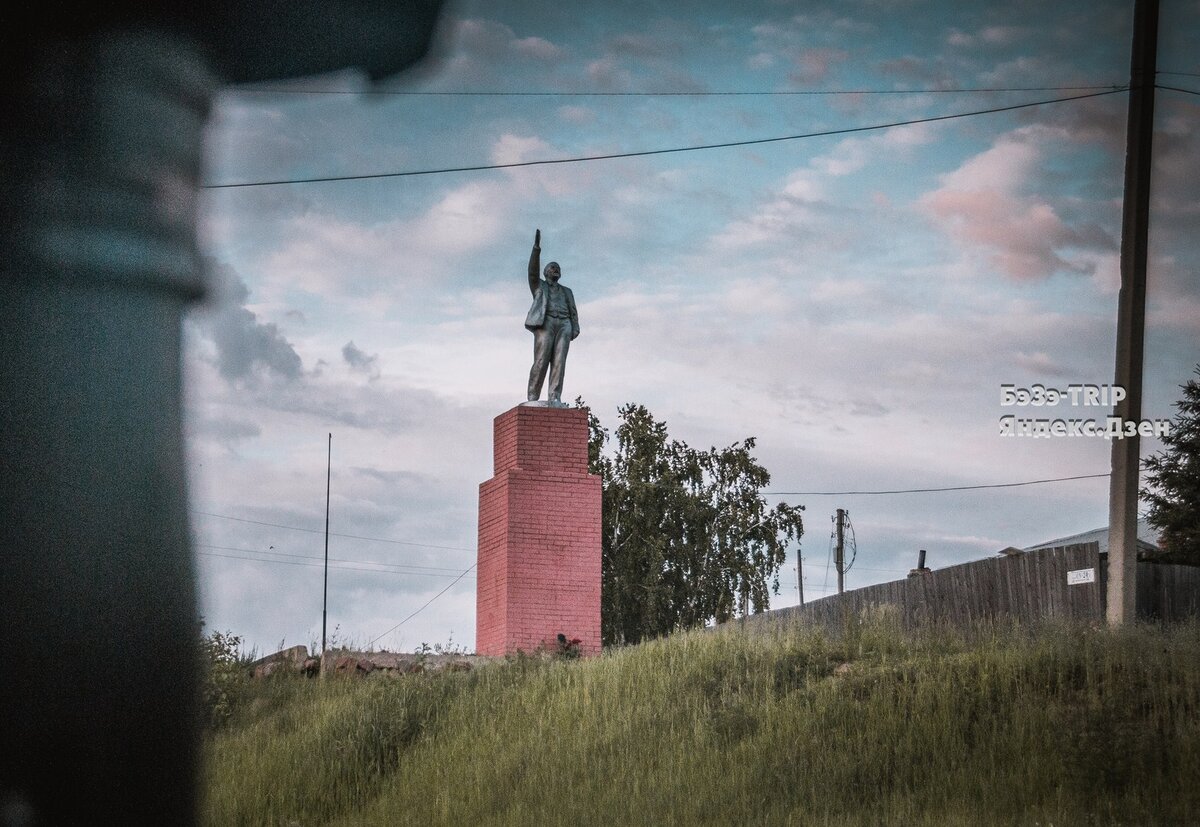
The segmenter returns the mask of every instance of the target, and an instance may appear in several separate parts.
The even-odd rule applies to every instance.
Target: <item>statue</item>
[[[533,296],[533,302],[524,324],[534,335],[534,358],[529,377],[526,404],[538,402],[548,369],[550,380],[547,405],[551,407],[566,407],[561,399],[566,360],[570,344],[580,333],[577,311],[572,291],[559,283],[561,272],[559,264],[553,261],[547,264],[544,271],[545,279],[540,279],[538,275],[540,260],[540,228],[536,233],[528,268],[529,287]]]

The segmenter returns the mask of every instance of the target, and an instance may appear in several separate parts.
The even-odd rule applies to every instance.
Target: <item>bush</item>
[[[201,662],[201,706],[204,723],[214,730],[227,722],[248,692],[250,658],[242,653],[242,638],[230,632],[213,631],[207,636],[200,634],[198,642],[199,655]]]

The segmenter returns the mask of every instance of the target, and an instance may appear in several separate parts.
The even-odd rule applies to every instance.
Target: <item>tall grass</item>
[[[572,824],[1187,824],[1200,818],[1200,626],[1137,627],[1117,632],[1074,626],[899,632],[886,616],[853,623],[837,637],[798,629],[748,635],[737,630],[683,635],[580,662],[520,660],[461,673],[360,681],[269,681],[209,744],[206,819],[210,824]]]

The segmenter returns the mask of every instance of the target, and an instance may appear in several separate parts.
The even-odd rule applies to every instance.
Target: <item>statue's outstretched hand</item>
[[[540,248],[540,229],[536,229],[535,233],[534,248]]]

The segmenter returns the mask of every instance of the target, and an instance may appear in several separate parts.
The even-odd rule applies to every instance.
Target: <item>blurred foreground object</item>
[[[375,79],[401,70],[426,55],[437,18],[439,3],[298,2],[201,3],[181,12],[122,3],[94,6],[61,23],[33,12],[3,12],[4,118],[0,125],[0,209],[4,241],[0,253],[0,555],[0,624],[9,654],[0,688],[0,824],[189,824],[195,821],[197,634],[180,415],[181,316],[186,304],[203,295],[204,279],[195,239],[202,131],[212,96],[221,83],[266,80],[357,67]]]

